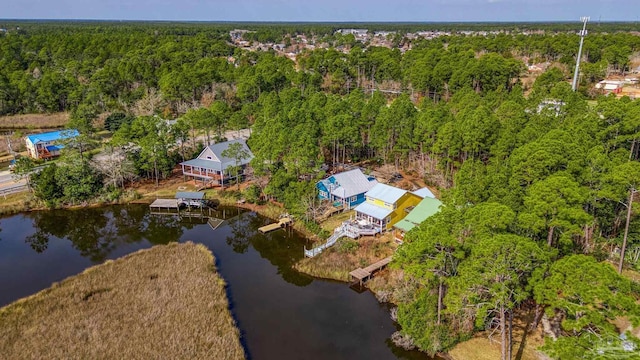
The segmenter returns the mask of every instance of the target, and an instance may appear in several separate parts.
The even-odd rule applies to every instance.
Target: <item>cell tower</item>
[[[576,62],[576,65],[572,85],[572,90],[575,91],[577,90],[578,79],[579,73],[579,69],[582,52],[583,45],[584,39],[587,34],[586,26],[588,21],[590,20],[590,17],[581,17],[580,19],[583,24],[583,28],[579,34],[581,39],[580,40],[579,50]]]

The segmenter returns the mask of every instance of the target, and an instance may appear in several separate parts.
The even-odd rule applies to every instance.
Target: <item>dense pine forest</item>
[[[82,201],[97,196],[117,196],[117,190],[137,176],[158,179],[168,175],[177,162],[201,150],[197,135],[219,138],[224,130],[252,128],[249,145],[254,153],[255,190],[283,204],[293,214],[304,215],[313,204],[315,181],[324,175],[323,166],[341,163],[389,164],[414,173],[442,191],[443,210],[412,231],[394,257],[394,264],[406,274],[397,317],[405,337],[430,355],[447,350],[483,329],[502,340],[504,359],[512,359],[511,320],[527,307],[537,314],[531,327],[541,326],[548,337],[542,351],[556,359],[608,358],[630,355],[629,349],[640,349],[640,340],[618,325],[620,318],[640,326],[640,286],[618,272],[640,268],[640,224],[634,204],[640,185],[640,102],[592,92],[592,85],[611,72],[625,74],[631,70],[631,60],[640,50],[636,24],[596,24],[586,39],[580,88],[574,93],[568,81],[573,72],[579,40],[574,24],[355,24],[359,28],[393,30],[394,48],[371,46],[335,32],[342,24],[278,24],[64,23],[6,22],[0,38],[0,114],[69,111],[70,125],[84,133],[70,148],[68,160],[46,168],[32,179],[35,193],[51,204]],[[293,61],[272,51],[246,51],[233,46],[228,32],[235,28],[252,29],[250,41],[287,43],[302,33],[328,46],[302,50]],[[508,30],[512,32],[476,36],[453,34],[430,39],[408,39],[401,34],[421,30]],[[108,146],[94,157],[96,125],[112,133]],[[552,65],[530,83],[523,82],[528,64],[546,62]],[[161,119],[179,119],[171,129]],[[105,125],[95,124],[102,113]],[[542,30],[524,35],[523,29]]]

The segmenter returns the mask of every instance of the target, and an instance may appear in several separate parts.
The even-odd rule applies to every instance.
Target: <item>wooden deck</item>
[[[293,222],[293,220],[289,217],[283,217],[276,223],[270,224],[259,228],[258,230],[262,233],[267,233],[287,226]]]
[[[367,280],[371,278],[375,272],[376,272],[387,266],[391,261],[393,257],[388,257],[379,261],[364,268],[359,268],[354,270],[350,272],[351,277],[357,282],[361,285]]]
[[[318,216],[316,220],[320,221],[324,221],[330,217],[334,214],[345,210],[345,206],[343,205],[339,205],[341,206],[330,206],[324,213],[319,216]]]
[[[178,199],[156,199],[150,206],[150,208],[163,209],[179,209],[179,203]]]

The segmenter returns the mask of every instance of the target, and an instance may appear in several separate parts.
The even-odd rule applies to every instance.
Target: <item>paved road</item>
[[[13,178],[12,174],[8,171],[0,171],[0,195],[6,195],[27,190],[26,179],[21,179],[17,181]]]
[[[12,182],[13,180],[12,175],[13,174],[8,171],[0,171],[0,185],[2,185],[6,182]]]

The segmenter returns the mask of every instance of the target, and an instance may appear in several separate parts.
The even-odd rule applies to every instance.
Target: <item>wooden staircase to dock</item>
[[[341,228],[338,228],[327,240],[325,243],[314,248],[307,250],[305,246],[304,251],[305,257],[313,257],[321,253],[326,249],[332,246],[336,243],[338,239],[344,236],[347,236],[347,232]]]

